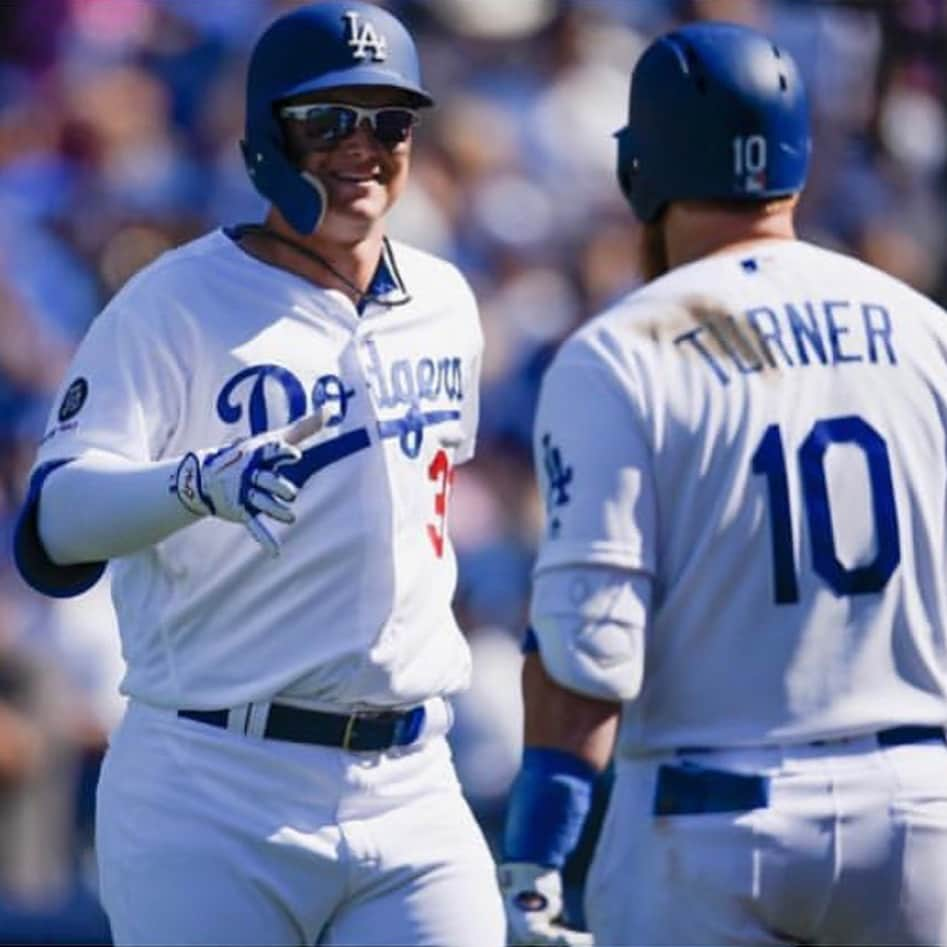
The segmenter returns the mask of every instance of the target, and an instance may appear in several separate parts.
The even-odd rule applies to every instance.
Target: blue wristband
[[[522,765],[510,791],[503,844],[503,860],[529,862],[560,869],[578,842],[591,802],[593,788],[597,775],[593,768],[571,753],[552,749],[527,747],[524,751]]]

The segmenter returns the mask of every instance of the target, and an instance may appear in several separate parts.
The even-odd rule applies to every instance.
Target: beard
[[[642,274],[644,282],[649,282],[668,272],[669,266],[664,227],[665,212],[663,212],[654,220],[644,224],[641,230],[641,238],[640,257]]]

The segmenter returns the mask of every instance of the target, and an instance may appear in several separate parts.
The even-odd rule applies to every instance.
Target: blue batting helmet
[[[421,85],[419,64],[414,42],[404,26],[391,14],[373,4],[359,0],[326,0],[297,9],[277,19],[261,36],[252,52],[247,76],[246,131],[241,147],[247,170],[256,189],[274,204],[297,231],[308,235],[320,225],[325,209],[325,197],[317,180],[303,175],[287,158],[282,130],[274,108],[280,101],[312,91],[345,86],[383,86],[407,91],[418,107],[431,106],[434,101]]]
[[[805,183],[811,146],[805,91],[796,66],[789,54],[763,35],[743,25],[719,22],[701,22],[685,25],[656,40],[643,53],[632,74],[627,126],[618,132],[618,180],[626,198],[641,221],[653,221],[669,201],[684,199],[761,200],[798,193]]]

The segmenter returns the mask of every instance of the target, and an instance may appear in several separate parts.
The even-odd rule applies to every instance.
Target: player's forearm
[[[11,705],[0,702],[0,787],[7,787],[20,784],[36,772],[42,762],[44,752],[47,748],[42,733],[26,714]]]
[[[522,680],[524,707],[524,742],[527,747],[551,748],[572,754],[596,770],[601,772],[607,765],[613,749],[621,703],[589,698],[562,687],[546,672],[538,653],[527,654],[523,667]]]
[[[525,744],[521,768],[510,790],[502,847],[503,859],[499,877],[514,943],[584,943],[588,940],[563,930],[557,918],[562,905],[560,872],[580,838],[591,805],[596,779],[608,762],[614,739],[620,704],[589,698],[565,689],[547,674],[537,652],[526,655],[522,680],[525,711]],[[534,940],[532,935],[544,932],[547,936]],[[533,902],[535,909],[523,907]]]
[[[168,488],[180,459],[154,463],[131,462],[117,456],[99,452],[85,456],[53,471],[43,485],[38,513],[39,534],[47,554],[58,565],[103,561],[137,552],[158,542],[197,519]]]

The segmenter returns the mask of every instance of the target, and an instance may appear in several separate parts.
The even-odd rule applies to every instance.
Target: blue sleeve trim
[[[522,765],[510,791],[503,843],[503,857],[505,861],[525,861],[560,869],[577,844],[590,807],[597,774],[594,768],[571,753],[552,749],[527,747],[524,751]]]
[[[527,627],[521,646],[521,651],[524,655],[532,653],[538,653],[540,649],[538,639],[536,634],[532,627]]]
[[[38,529],[38,508],[41,489],[47,477],[55,470],[69,463],[71,459],[53,461],[42,465],[35,470],[31,478],[27,495],[17,521],[14,534],[13,550],[15,563],[20,574],[31,587],[43,595],[56,598],[76,597],[91,588],[104,573],[107,563],[99,562],[60,566],[49,558],[42,544]]]

